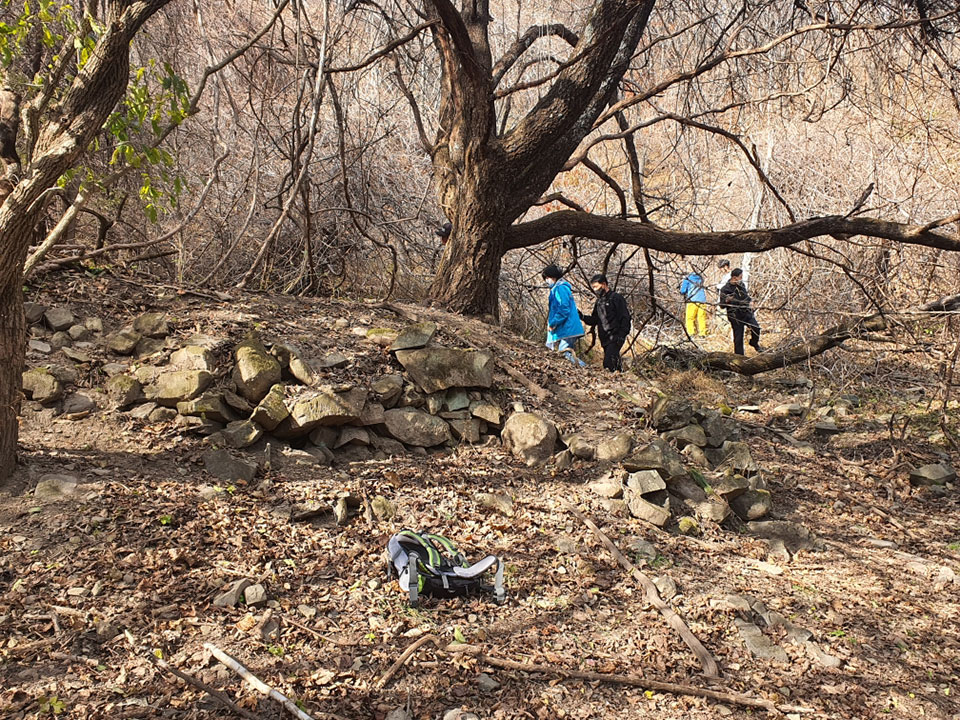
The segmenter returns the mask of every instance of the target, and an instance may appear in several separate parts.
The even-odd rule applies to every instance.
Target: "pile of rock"
[[[219,448],[267,450],[268,439],[280,440],[270,461],[314,464],[382,458],[401,453],[486,441],[501,432],[504,414],[492,392],[494,359],[488,351],[447,348],[434,343],[436,324],[422,322],[399,331],[385,331],[370,339],[381,344],[386,336],[397,369],[348,383],[326,383],[326,371],[350,364],[341,352],[310,360],[295,346],[252,334],[235,346],[202,335],[181,345],[170,338],[170,321],[162,312],[140,315],[127,326],[99,338],[103,327],[90,321],[78,326],[71,311],[27,306],[32,322],[49,324],[49,332],[65,332],[86,338],[81,349],[125,357],[136,354],[140,363],[104,362],[101,369],[109,376],[98,399],[71,410],[88,412],[109,404],[139,420],[151,423],[176,420],[180,425],[208,436],[211,444]],[[54,366],[31,368],[22,376],[27,397],[49,406],[62,402],[65,384],[76,381],[77,369]],[[236,458],[211,452],[208,464],[225,477],[237,479],[249,476],[249,466],[238,468]],[[78,328],[96,326],[96,336],[83,335]],[[47,337],[48,328],[38,327],[33,335]],[[228,356],[225,362],[217,360],[217,355]]]

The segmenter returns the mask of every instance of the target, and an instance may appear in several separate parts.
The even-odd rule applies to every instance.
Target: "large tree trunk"
[[[5,287],[0,288],[0,481],[9,477],[15,469],[19,426],[18,421],[21,393],[21,375],[24,361],[25,335],[26,331],[21,290],[19,283],[7,283]],[[0,257],[0,263],[15,262],[12,258]],[[22,264],[23,258],[18,259]]]

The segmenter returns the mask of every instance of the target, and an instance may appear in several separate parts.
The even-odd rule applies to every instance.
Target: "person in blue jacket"
[[[542,276],[549,287],[548,306],[548,328],[546,344],[550,349],[563,353],[573,364],[583,367],[587,364],[576,357],[574,350],[576,340],[585,334],[573,296],[571,284],[561,278],[563,272],[555,265],[548,265],[542,272]]]
[[[707,337],[706,293],[702,276],[694,269],[681,282],[679,290],[686,300],[685,324],[687,333],[691,338],[697,335],[697,328],[701,337]]]

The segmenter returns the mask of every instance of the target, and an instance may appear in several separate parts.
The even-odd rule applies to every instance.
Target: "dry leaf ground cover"
[[[753,381],[723,376],[692,381],[649,365],[641,378],[576,371],[531,343],[457,319],[456,330],[478,344],[496,344],[502,357],[553,394],[541,402],[506,376],[498,377],[503,398],[550,415],[564,428],[601,436],[626,428],[647,435],[635,408],[658,388],[701,393],[701,401],[760,405],[760,414],[736,414],[773,491],[775,517],[801,522],[822,539],[821,550],[803,550],[787,561],[768,558],[767,544],[735,527],[708,527],[696,538],[606,514],[584,484],[602,473],[597,465],[584,462],[562,472],[523,466],[495,447],[462,447],[453,452],[312,469],[296,466],[269,471],[250,484],[218,485],[198,462],[205,444],[170,423],[149,427],[109,409],[75,422],[28,410],[23,418],[24,473],[0,503],[0,709],[2,717],[189,718],[231,717],[234,713],[149,662],[151,652],[223,692],[260,718],[280,718],[286,712],[211,659],[202,644],[217,644],[318,718],[384,718],[391,709],[408,706],[414,718],[436,718],[458,706],[485,718],[700,718],[757,716],[760,712],[694,698],[484,667],[476,659],[424,646],[384,689],[376,683],[409,644],[425,634],[467,642],[496,657],[608,673],[633,673],[683,683],[724,688],[807,708],[823,718],[960,718],[958,589],[960,495],[910,488],[899,462],[929,458],[936,449],[922,433],[898,443],[885,417],[892,411],[923,415],[910,400],[863,386],[864,406],[828,441],[813,435],[807,421],[770,419],[771,408],[790,399],[774,376]],[[343,378],[363,378],[392,362],[381,349],[328,324],[331,317],[398,327],[405,322],[391,311],[347,303],[309,302],[250,295],[228,303],[187,296],[158,300],[183,334],[199,332],[236,339],[251,323],[302,345],[341,349],[355,360]],[[431,601],[414,611],[384,575],[383,547],[390,534],[404,526],[433,529],[457,540],[471,557],[497,553],[507,561],[508,602],[499,607],[486,599]],[[563,508],[575,502],[651,577],[670,576],[679,592],[670,602],[720,663],[724,679],[712,685],[698,677],[697,660],[588,529]],[[811,632],[820,648],[843,661],[839,669],[823,668],[778,631],[764,631],[787,652],[788,663],[754,658],[745,649],[726,597],[749,594]],[[290,508],[299,503],[331,500],[341,491],[388,498],[398,509],[392,521],[358,518],[342,528],[323,521],[291,523]],[[51,288],[50,297],[100,314],[108,325],[138,311],[120,288],[81,284]],[[245,577],[263,582],[271,599],[268,608],[219,608],[211,600],[229,583]],[[51,504],[30,496],[38,476],[53,472],[74,474],[84,483],[77,498]],[[480,491],[512,496],[512,516],[486,510],[475,499]],[[814,450],[789,444],[768,425],[810,441]],[[632,553],[638,539],[655,545],[655,558]],[[484,671],[499,685],[477,682]],[[93,366],[84,381],[100,381]]]

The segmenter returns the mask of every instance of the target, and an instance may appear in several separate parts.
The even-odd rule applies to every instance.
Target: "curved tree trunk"
[[[40,197],[77,161],[98,132],[126,90],[129,73],[129,46],[144,23],[171,0],[115,0],[107,3],[105,27],[89,59],[62,94],[62,100],[51,107],[38,106],[36,101],[50,102],[55,95],[42,93],[24,110],[24,116],[41,128],[34,147],[27,147],[28,164],[20,173],[15,150],[7,143],[11,128],[15,139],[18,128],[15,120],[10,120],[9,106],[17,97],[6,88],[0,95],[0,152],[7,167],[0,197],[0,362],[0,486],[12,475],[16,462],[19,403],[26,337],[22,303],[22,268],[36,222]],[[39,114],[45,109],[57,119],[42,123]]]

